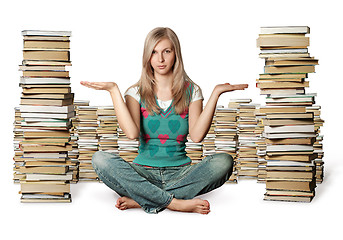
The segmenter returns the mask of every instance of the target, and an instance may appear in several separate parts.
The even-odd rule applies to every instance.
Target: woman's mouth
[[[158,67],[159,69],[163,69],[167,66],[165,65],[159,65]]]

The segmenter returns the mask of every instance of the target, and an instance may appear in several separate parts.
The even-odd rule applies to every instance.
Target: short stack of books
[[[314,161],[315,167],[316,165],[316,183],[322,183],[324,176],[324,162],[323,160],[324,154],[322,141],[324,136],[320,134],[320,127],[323,126],[324,120],[320,118],[321,108],[319,105],[313,105],[309,107],[305,107],[307,112],[312,112],[314,115],[314,122],[316,135],[316,139],[313,145],[314,149],[314,153],[316,153],[317,157]]]
[[[73,182],[78,182],[79,178],[79,156],[78,139],[78,135],[77,130],[79,126],[79,123],[77,113],[77,107],[80,106],[88,106],[90,101],[86,100],[74,100],[74,108],[75,116],[71,118],[71,127],[70,132],[71,138],[70,143],[72,146],[72,150],[68,152],[68,154],[69,158],[74,159],[77,161],[77,167],[73,172]]]
[[[77,145],[78,143],[79,157],[78,156],[79,164],[79,181],[99,181],[98,177],[92,165],[92,157],[95,152],[98,151],[98,143],[97,126],[98,128],[97,119],[97,106],[87,106],[83,105],[76,107],[76,113],[78,121],[78,127],[76,128],[76,132],[78,136]]]
[[[118,126],[117,130],[118,134],[118,149],[120,157],[129,162],[132,162],[136,157],[138,154],[139,142],[138,138],[136,141],[136,139],[132,140],[126,137],[125,133],[123,131],[119,126],[119,123]]]
[[[215,149],[216,153],[224,152],[229,154],[233,157],[234,161],[234,168],[231,176],[227,183],[237,183],[237,172],[235,164],[236,162],[237,140],[238,137],[237,132],[237,109],[233,108],[225,107],[219,104],[216,109],[215,128]]]
[[[267,162],[265,158],[266,146],[265,138],[263,135],[264,129],[264,125],[263,123],[266,116],[265,114],[260,112],[260,108],[258,108],[256,113],[257,123],[256,134],[260,136],[260,140],[257,143],[257,147],[258,167],[258,171],[257,182],[260,183],[264,183],[266,179],[267,171],[266,173],[266,168]]]
[[[294,26],[296,27],[262,27],[260,36],[257,40],[257,44],[261,51],[260,57],[265,59],[264,74],[260,74],[260,78],[257,81],[257,87],[260,88],[261,94],[266,95],[266,106],[260,108],[260,112],[265,114],[266,118],[263,120],[264,128],[264,134],[266,141],[265,159],[267,160],[266,171],[266,189],[265,200],[295,201],[310,202],[315,195],[316,179],[316,170],[313,160],[316,159],[318,154],[314,152],[314,143],[317,137],[314,121],[314,113],[308,110],[315,102],[315,94],[305,94],[305,87],[309,87],[309,82],[305,80],[308,74],[315,71],[315,66],[319,62],[308,54],[309,39],[306,35],[310,31],[309,27]]]
[[[257,142],[260,141],[260,135],[256,134],[257,124],[256,112],[259,105],[257,104],[251,103],[251,99],[245,99],[245,103],[240,103],[238,107],[238,117],[237,121],[238,135],[238,143],[237,160],[238,178],[246,178],[257,179],[258,171],[258,162],[257,149],[258,145]]]
[[[25,179],[25,174],[20,173],[20,167],[24,165],[24,162],[22,156],[23,156],[23,152],[20,148],[20,142],[22,142],[24,138],[23,137],[23,132],[21,128],[21,121],[23,121],[23,119],[21,116],[20,112],[19,107],[15,107],[14,109],[15,113],[15,119],[13,124],[14,128],[13,132],[14,134],[13,144],[14,150],[14,158],[13,156],[14,163],[13,172],[14,170],[13,176],[14,174],[13,179],[14,183],[19,183],[21,179]]]
[[[21,128],[23,132],[23,138],[20,143],[23,154],[19,172],[26,175],[20,178],[22,202],[71,202],[70,187],[70,183],[73,177],[72,169],[76,167],[77,162],[68,157],[68,153],[72,148],[70,142],[70,134],[69,130],[71,125],[70,118],[74,116],[73,105],[73,101],[74,95],[71,93],[69,71],[65,67],[71,65],[69,49],[71,32],[67,31],[42,31],[26,30],[21,32],[24,38],[23,59],[20,69],[23,73],[19,83],[22,88],[22,95],[20,104]]]
[[[113,153],[118,154],[119,154],[118,149],[118,132],[117,134],[118,123],[114,108],[113,106],[98,106],[97,113],[97,118],[98,124],[97,133],[99,140],[99,150]]]
[[[216,153],[215,148],[215,133],[214,128],[215,130],[215,124],[216,114],[214,114],[214,116],[212,120],[210,128],[207,134],[204,138],[203,143],[203,157],[204,157],[215,154]]]
[[[192,141],[189,135],[187,136],[186,149],[185,148],[187,155],[191,160],[191,164],[195,164],[201,162],[203,157],[203,146],[202,142],[198,143]]]

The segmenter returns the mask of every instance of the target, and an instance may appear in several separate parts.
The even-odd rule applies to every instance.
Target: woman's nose
[[[164,59],[163,54],[160,54],[159,57],[159,62],[162,62],[160,63],[164,62]]]

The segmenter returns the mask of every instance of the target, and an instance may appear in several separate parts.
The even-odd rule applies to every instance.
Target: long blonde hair
[[[149,32],[145,40],[142,63],[143,63],[141,77],[139,81],[131,87],[138,87],[141,100],[145,102],[145,106],[150,115],[154,113],[160,113],[160,109],[156,102],[154,91],[155,80],[154,77],[154,71],[150,63],[151,56],[154,49],[158,42],[165,38],[169,39],[172,42],[175,54],[175,62],[173,68],[173,81],[172,86],[173,106],[176,114],[182,114],[187,110],[189,103],[190,97],[187,93],[186,89],[189,84],[193,85],[193,89],[196,84],[189,78],[184,69],[179,40],[174,31],[166,27],[158,27]]]

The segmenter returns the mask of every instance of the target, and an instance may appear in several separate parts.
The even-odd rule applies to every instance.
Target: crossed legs
[[[105,184],[118,193],[122,197],[117,200],[116,207],[122,210],[130,208],[142,207],[147,213],[157,213],[166,208],[177,211],[190,212],[195,212],[205,214],[209,213],[210,206],[208,201],[193,197],[208,192],[224,184],[230,176],[232,172],[233,161],[231,156],[225,153],[215,154],[207,157],[200,163],[195,165],[182,167],[174,167],[157,169],[148,169],[143,167],[128,163],[120,157],[114,154],[99,151],[93,155],[93,166],[99,177]],[[165,173],[166,181],[157,178]]]

